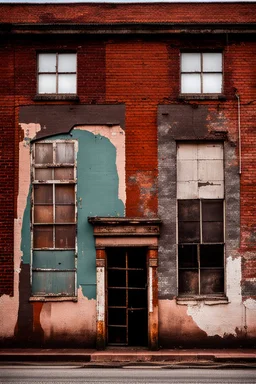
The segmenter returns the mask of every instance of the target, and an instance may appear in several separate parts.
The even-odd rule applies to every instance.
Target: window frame
[[[180,96],[183,98],[214,98],[225,97],[223,96],[224,90],[224,56],[223,51],[219,50],[214,51],[204,50],[195,50],[197,51],[189,50],[185,50],[180,52],[180,63],[179,67],[180,71]],[[212,53],[221,54],[222,56],[222,69],[221,71],[211,72],[207,71],[203,72],[203,54],[207,54],[208,53]],[[203,75],[206,74],[221,74],[222,78],[221,87],[221,91],[216,93],[217,92],[203,92]],[[200,92],[192,92],[188,93],[182,91],[182,75],[184,74],[199,74],[200,76]],[[182,55],[189,53],[200,54],[200,71],[196,72],[192,72],[182,71]]]
[[[177,280],[178,298],[202,298],[221,297],[225,297],[226,288],[225,279],[226,275],[225,256],[225,199],[210,199],[200,198],[198,199],[177,199]],[[179,212],[178,207],[179,201],[199,201],[199,242],[179,242]],[[223,242],[203,242],[203,228],[202,209],[204,201],[209,202],[213,202],[222,201],[223,225],[222,224],[223,236]],[[201,271],[205,269],[206,270],[216,269],[223,269],[223,291],[215,293],[201,293]],[[223,267],[201,267],[201,246],[212,246],[210,245],[223,246]],[[198,287],[198,293],[180,292],[180,279],[179,275],[181,270],[193,270],[191,269],[197,270],[198,282],[197,289]],[[179,254],[179,246],[195,246],[197,250],[197,267],[180,267],[179,262],[180,255]]]
[[[72,139],[62,140],[47,140],[42,139],[32,143],[31,150],[31,178],[32,182],[31,199],[31,269],[30,273],[31,293],[30,301],[37,300],[62,300],[70,300],[77,301],[77,232],[78,218],[77,195],[77,160],[78,144],[77,140]],[[74,286],[74,296],[67,293],[50,293],[38,294],[32,292],[33,274],[35,272],[48,272],[52,273],[63,272],[74,272],[74,278],[73,282]],[[74,252],[74,268],[66,268],[62,269],[50,268],[34,268],[33,264],[34,258],[34,251],[38,251],[55,252],[63,251]],[[59,203],[59,205],[74,206],[74,222],[57,222],[55,215],[57,203],[55,198],[56,194],[56,185],[74,185],[74,203]],[[35,206],[44,204],[35,204],[35,186],[40,185],[52,186],[52,204],[45,204],[46,205],[52,205],[53,213],[52,222],[41,222],[35,223]],[[55,238],[55,229],[58,225],[62,226],[71,225],[75,227],[74,232],[75,232],[74,247],[65,247],[67,248],[56,247]],[[34,229],[39,226],[46,226],[52,226],[53,246],[51,247],[34,247]],[[74,148],[74,158],[72,163],[58,163],[56,157],[56,149],[58,144],[73,144]],[[52,144],[53,161],[49,163],[36,163],[36,144]],[[54,169],[73,168],[73,179],[54,179]],[[51,169],[52,179],[40,180],[36,180],[35,175],[36,169]]]
[[[37,74],[36,72],[37,80],[37,93],[36,98],[52,97],[63,98],[72,98],[77,97],[78,82],[77,73],[78,75],[78,70],[77,65],[78,67],[77,58],[77,52],[71,51],[39,51],[41,52],[37,52]],[[76,67],[75,72],[59,72],[58,67],[59,55],[61,55],[62,54],[71,54],[75,55],[76,59]],[[68,75],[71,74],[76,76],[76,88],[75,92],[74,92],[66,93],[68,92],[62,93],[58,92],[59,84],[59,75]],[[39,56],[43,54],[55,54],[56,59],[56,63],[55,72],[40,72],[39,69]],[[45,75],[50,74],[55,75],[56,88],[56,92],[46,93],[41,93],[39,87],[39,79],[40,75]]]

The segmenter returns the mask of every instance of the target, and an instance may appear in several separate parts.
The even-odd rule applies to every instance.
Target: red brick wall
[[[244,22],[256,22],[256,4],[248,3],[207,3],[199,3],[195,4],[174,3],[170,4],[98,4],[64,4],[60,5],[54,4],[21,5],[17,4],[7,5],[0,5],[3,10],[0,14],[0,22],[13,23],[23,23],[27,22],[34,23],[52,23],[57,22],[80,23],[116,23],[129,22],[134,23],[147,22],[152,23],[159,22],[163,23],[167,22],[190,23],[195,23],[199,22],[206,23],[217,22],[222,23],[229,22],[233,23]]]
[[[0,210],[1,214],[0,219],[0,295],[4,293],[11,295],[13,292],[13,241],[14,203],[14,138],[15,126],[14,121],[15,117],[14,98],[14,74],[13,70],[14,60],[13,53],[10,41],[6,39],[4,44],[0,44],[1,71],[0,113],[0,133],[1,137],[0,146],[0,157],[1,161],[0,172]]]
[[[36,92],[36,50],[50,50],[75,49],[78,53],[78,92],[81,103],[126,103],[126,156],[127,216],[157,216],[157,105],[165,103],[179,103],[179,53],[181,48],[223,47],[225,51],[225,89],[226,101],[203,101],[197,102],[207,104],[212,111],[222,117],[223,124],[228,127],[230,140],[237,140],[237,100],[235,96],[235,88],[241,97],[242,161],[241,190],[241,221],[236,225],[241,225],[241,251],[244,252],[243,275],[245,280],[252,277],[255,257],[256,239],[256,169],[255,165],[256,151],[255,123],[256,119],[256,44],[247,37],[214,36],[214,38],[204,36],[202,40],[191,36],[166,40],[166,37],[146,38],[130,37],[116,38],[79,36],[71,37],[63,36],[46,37],[33,35],[16,38],[14,45],[6,37],[0,48],[1,62],[0,78],[1,142],[0,194],[1,198],[0,243],[0,266],[2,273],[0,281],[0,293],[11,294],[13,281],[13,223],[17,198],[18,154],[18,118],[19,106],[34,104],[33,98]],[[235,22],[256,21],[256,12],[252,12],[253,4],[221,5],[221,13],[219,4],[190,4],[189,7],[179,4],[157,4],[144,7],[140,5],[75,5],[58,6],[48,5],[40,6],[26,5],[1,5],[0,22],[35,22],[68,21],[72,22],[160,21],[186,22],[190,21],[219,22],[230,21]]]

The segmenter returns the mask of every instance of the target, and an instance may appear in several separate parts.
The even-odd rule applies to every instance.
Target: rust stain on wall
[[[151,217],[156,216],[157,212],[157,199],[156,172],[152,171],[147,171],[143,172],[139,170],[129,178],[129,183],[132,187],[133,192],[132,194],[132,198],[134,210],[134,216],[146,216]],[[129,189],[129,186],[126,187]],[[132,213],[129,214],[132,215]]]

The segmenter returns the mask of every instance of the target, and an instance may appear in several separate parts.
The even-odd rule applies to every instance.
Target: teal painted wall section
[[[78,140],[77,169],[77,189],[78,223],[77,234],[78,248],[77,271],[77,285],[82,287],[83,294],[90,299],[96,299],[96,256],[93,232],[93,228],[88,222],[88,216],[124,216],[124,204],[118,197],[118,188],[119,182],[116,165],[116,149],[112,143],[106,138],[100,135],[95,135],[89,132],[83,130],[75,129],[68,135],[64,135],[54,136],[47,139],[54,140],[61,139],[65,140],[70,139]],[[27,204],[23,219],[21,248],[23,252],[23,263],[30,263],[30,196],[28,196]]]
[[[29,192],[27,199],[27,202],[23,217],[21,233],[21,250],[23,254],[22,258],[22,262],[25,264],[30,264],[31,258],[31,241],[30,220],[31,200],[31,196],[32,188],[30,185]]]

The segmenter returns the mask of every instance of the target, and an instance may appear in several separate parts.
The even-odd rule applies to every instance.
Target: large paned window
[[[181,53],[181,94],[221,94],[222,92],[223,73],[222,64],[222,53],[212,52],[199,53],[195,52],[193,53]]]
[[[76,53],[39,53],[38,56],[38,94],[77,94],[77,58]]]
[[[224,295],[224,180],[223,147],[222,143],[205,143],[199,144],[186,143],[177,145],[177,182],[178,226],[178,271],[179,295]]]
[[[32,179],[33,183],[32,202],[32,294],[39,296],[50,295],[75,296],[76,258],[76,228],[77,224],[76,201],[76,141],[41,141],[33,144],[32,153],[32,168],[33,172]]]

